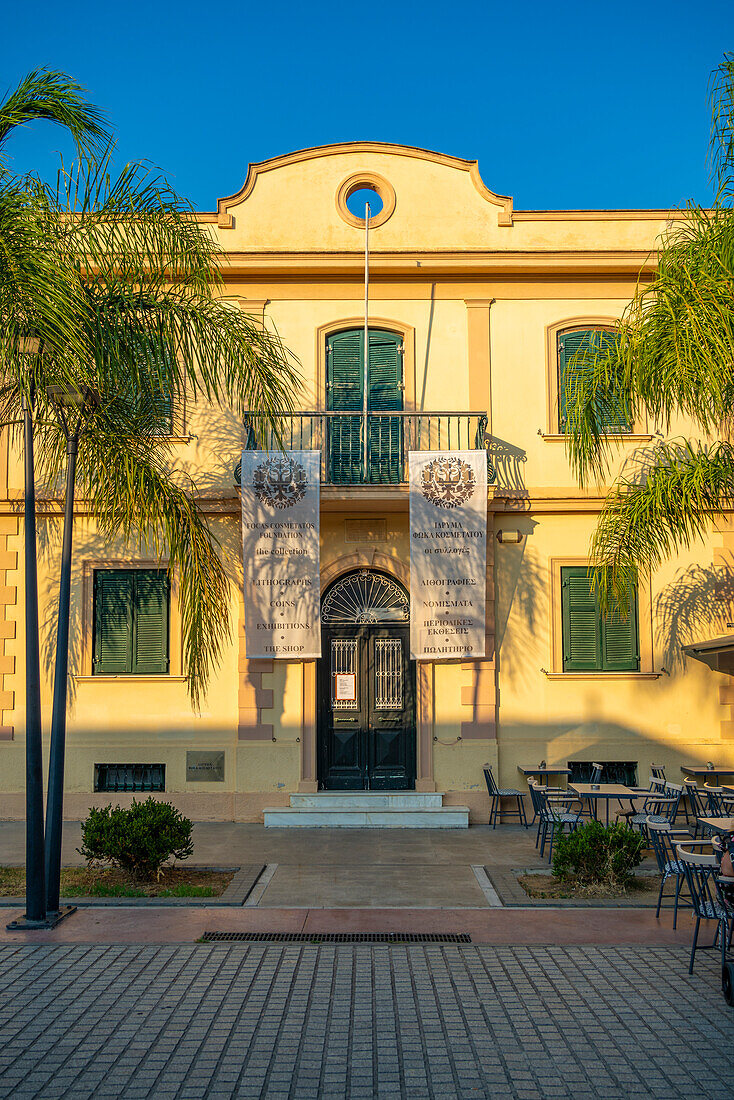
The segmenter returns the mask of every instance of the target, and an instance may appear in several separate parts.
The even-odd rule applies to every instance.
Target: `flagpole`
[[[369,302],[369,237],[370,205],[366,202],[365,207],[365,270],[364,293],[364,351],[363,374],[363,476],[365,483],[368,479],[368,420],[369,350],[368,306]]]

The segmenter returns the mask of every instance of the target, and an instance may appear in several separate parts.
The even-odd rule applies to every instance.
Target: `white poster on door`
[[[427,451],[409,452],[410,503],[410,609],[411,655],[414,659],[435,660],[485,657],[487,490],[487,459],[484,450],[444,452]]]
[[[308,659],[321,657],[320,616],[319,508],[320,452],[295,450],[283,452],[243,451],[241,477],[246,653],[248,658],[275,658]]]

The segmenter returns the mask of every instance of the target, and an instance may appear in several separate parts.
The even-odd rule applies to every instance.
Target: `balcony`
[[[321,480],[324,485],[399,485],[408,482],[408,452],[420,450],[487,450],[487,414],[468,412],[413,412],[391,411],[370,412],[367,416],[366,463],[365,457],[364,418],[360,412],[300,412],[283,414],[279,438],[264,424],[264,418],[246,417],[246,449],[320,450],[321,454]],[[489,479],[493,480],[493,469],[489,465]]]

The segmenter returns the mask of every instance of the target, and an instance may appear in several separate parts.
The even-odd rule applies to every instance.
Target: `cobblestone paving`
[[[478,945],[344,946],[214,944],[186,946],[13,946],[0,948],[0,1097],[141,1098],[259,1097],[286,1098],[459,1097],[662,1097],[731,1098],[734,1094],[734,1010],[727,1008],[718,987],[718,969],[713,955],[698,956],[694,975],[688,978],[686,952],[678,948],[502,948]]]

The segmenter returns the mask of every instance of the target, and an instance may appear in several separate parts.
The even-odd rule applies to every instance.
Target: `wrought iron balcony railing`
[[[321,483],[334,485],[399,484],[408,481],[408,452],[412,450],[484,450],[487,446],[487,416],[483,413],[461,412],[414,412],[390,411],[370,412],[367,417],[366,465],[363,414],[354,412],[299,412],[283,414],[279,438],[254,416],[246,418],[246,448],[321,450],[322,459]]]

